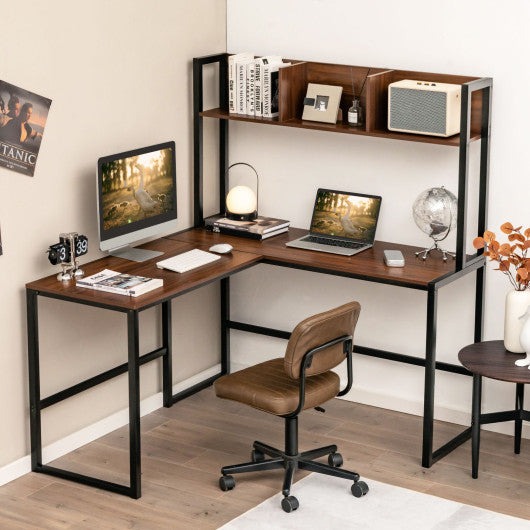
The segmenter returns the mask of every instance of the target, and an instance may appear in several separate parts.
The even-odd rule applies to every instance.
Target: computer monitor
[[[177,227],[176,175],[175,160],[175,143],[171,141],[155,145],[103,157],[98,160],[97,185],[100,249],[123,258],[135,261],[143,261],[164,253],[147,250],[132,248],[147,239],[176,231]]]

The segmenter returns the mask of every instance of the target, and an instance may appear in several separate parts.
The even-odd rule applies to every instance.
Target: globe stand
[[[431,252],[437,251],[441,253],[444,263],[451,257],[456,260],[456,254],[440,247],[439,243],[447,238],[452,229],[456,226],[457,210],[457,199],[455,195],[443,187],[427,189],[419,195],[414,202],[412,209],[413,217],[416,224],[421,230],[433,240],[432,246],[421,251],[416,252],[415,256],[421,258],[424,262]]]
[[[438,246],[438,241],[434,239],[434,243],[431,247],[415,253],[415,256],[420,258],[425,261],[431,252],[437,251],[442,253],[442,258],[445,263],[449,256],[456,260],[456,254],[452,252],[445,250]]]

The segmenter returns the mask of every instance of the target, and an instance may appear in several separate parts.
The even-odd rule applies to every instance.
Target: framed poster
[[[35,167],[48,114],[51,104],[51,100],[1,80],[0,81],[0,166],[30,176],[34,175]]]

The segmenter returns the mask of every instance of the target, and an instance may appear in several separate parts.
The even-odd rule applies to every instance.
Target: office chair
[[[367,493],[369,488],[357,473],[341,469],[343,460],[335,444],[302,452],[298,451],[298,415],[305,409],[313,408],[322,411],[321,405],[332,398],[346,394],[352,386],[352,362],[353,334],[360,311],[360,303],[352,302],[307,318],[295,327],[288,342],[284,358],[273,359],[217,379],[214,384],[215,393],[218,397],[236,401],[285,419],[285,447],[284,452],[259,441],[254,441],[250,462],[222,467],[219,485],[224,492],[235,488],[235,480],[232,474],[284,468],[282,509],[287,513],[295,510],[300,506],[296,497],[289,495],[295,471],[298,468],[352,480],[351,492],[356,497],[361,497]],[[348,382],[341,392],[339,376],[330,370],[345,360],[347,364]],[[328,454],[328,464],[313,461]]]

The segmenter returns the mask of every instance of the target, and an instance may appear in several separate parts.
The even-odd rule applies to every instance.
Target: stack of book
[[[279,69],[292,64],[285,61],[279,56],[254,57],[253,54],[244,52],[229,56],[228,63],[229,91],[229,112],[259,117],[276,117],[279,113]]]
[[[140,276],[116,272],[108,269],[105,269],[100,272],[90,276],[76,280],[76,286],[88,288],[135,297],[148,292],[159,287],[163,287],[163,280],[158,278],[151,278]]]
[[[216,215],[205,219],[205,224],[206,228],[216,232],[261,240],[269,238],[288,231],[290,222],[286,220],[260,216],[255,221],[241,221],[233,220]]]

